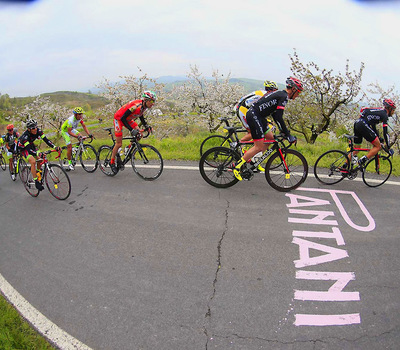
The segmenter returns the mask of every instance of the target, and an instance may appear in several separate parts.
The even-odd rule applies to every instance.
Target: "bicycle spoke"
[[[314,166],[314,175],[318,181],[324,184],[330,185],[335,184],[341,181],[346,177],[349,172],[348,163],[348,159],[346,153],[339,150],[330,150],[321,155],[317,160]]]

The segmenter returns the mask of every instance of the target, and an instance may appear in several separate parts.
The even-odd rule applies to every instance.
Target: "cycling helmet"
[[[14,129],[14,125],[12,124],[8,124],[10,125],[7,125],[6,129],[9,130],[13,130]]]
[[[142,97],[144,100],[148,100],[149,99],[154,101],[155,102],[157,98],[157,96],[155,92],[153,91],[148,90],[143,92]]]
[[[396,109],[396,106],[394,102],[390,99],[384,99],[383,102],[384,107],[391,109],[394,109],[392,110]]]
[[[73,110],[73,113],[76,114],[83,114],[84,112],[83,108],[79,107],[75,107]]]
[[[26,123],[26,127],[29,129],[32,129],[37,127],[37,121],[33,119],[29,119]]]
[[[286,80],[286,86],[288,87],[292,87],[299,91],[299,92],[303,91],[303,86],[302,82],[298,79],[294,77],[288,77]]]
[[[270,81],[266,80],[264,83],[265,90],[267,91],[278,90],[278,86],[277,85],[274,81]]]

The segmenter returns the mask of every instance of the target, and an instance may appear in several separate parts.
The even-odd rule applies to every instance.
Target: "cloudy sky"
[[[283,82],[291,73],[289,56],[295,47],[303,62],[315,61],[320,67],[343,71],[348,58],[352,69],[358,70],[362,61],[366,66],[363,78],[363,85],[377,81],[384,87],[396,85],[400,76],[400,36],[398,28],[400,17],[400,1],[320,0],[195,0],[191,1],[171,0],[62,0],[0,1],[0,93],[12,96],[28,96],[59,90],[88,91],[104,78],[115,80],[124,75],[139,75],[138,66],[151,77],[171,75],[185,76],[190,71],[190,65],[197,65],[204,76],[210,76],[213,69],[236,78],[268,79]]]

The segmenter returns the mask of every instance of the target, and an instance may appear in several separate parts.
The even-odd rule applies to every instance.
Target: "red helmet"
[[[384,99],[383,102],[384,107],[391,109],[394,109],[392,110],[396,109],[396,106],[394,102],[390,99]]]
[[[13,130],[14,129],[14,125],[12,124],[8,124],[10,125],[7,125],[6,129],[9,130]]]
[[[286,79],[286,86],[289,87],[293,87],[300,92],[303,91],[303,86],[302,82],[298,79],[294,77],[290,77]]]

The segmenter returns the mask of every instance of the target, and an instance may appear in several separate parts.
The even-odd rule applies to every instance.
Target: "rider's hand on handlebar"
[[[57,146],[55,147],[55,151],[60,152],[61,152],[62,148],[61,150],[61,147]]]
[[[395,155],[394,154],[394,150],[393,149],[389,149],[388,152],[390,155],[391,156]]]
[[[78,137],[78,141],[81,141],[82,140],[82,136],[80,135],[78,135],[77,139]]]
[[[287,138],[287,139],[289,143],[293,143],[297,141],[297,138],[296,137],[292,135],[288,135]]]

